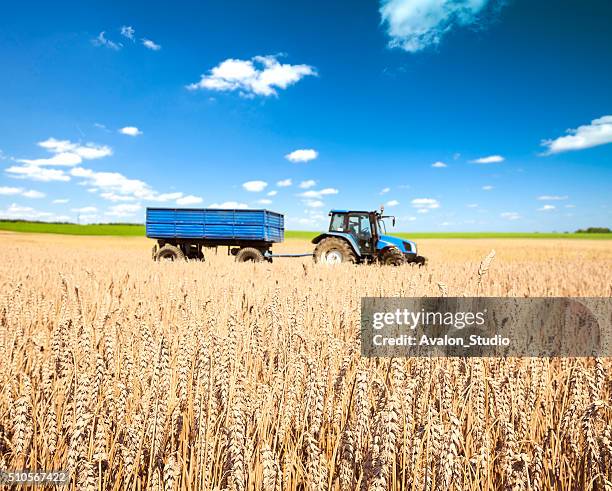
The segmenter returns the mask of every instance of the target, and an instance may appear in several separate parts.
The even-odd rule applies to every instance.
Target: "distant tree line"
[[[0,216],[0,221],[4,222],[13,223],[29,223],[42,224],[46,224],[73,225],[103,225],[140,226],[144,225],[142,223],[124,222],[107,222],[95,223],[79,224],[74,222],[62,221],[51,221],[31,220],[23,219],[1,218]]]
[[[588,227],[590,228],[576,230],[576,233],[612,233],[612,229],[605,227]]]

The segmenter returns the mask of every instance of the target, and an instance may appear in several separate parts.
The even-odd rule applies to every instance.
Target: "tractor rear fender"
[[[322,240],[329,237],[338,237],[343,239],[348,242],[351,247],[357,256],[361,258],[361,252],[353,236],[349,234],[338,232],[327,232],[319,235],[312,239],[312,244],[318,244]]]

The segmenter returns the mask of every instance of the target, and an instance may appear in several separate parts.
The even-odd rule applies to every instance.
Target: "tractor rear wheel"
[[[240,249],[237,253],[235,258],[236,262],[261,262],[265,259],[261,251],[255,248],[249,247],[244,248]]]
[[[394,247],[390,247],[384,251],[381,257],[381,263],[384,265],[395,266],[399,266],[404,265],[406,261],[404,255],[398,248]]]
[[[314,261],[317,263],[332,265],[332,264],[347,263],[356,263],[356,256],[350,245],[345,240],[338,238],[330,237],[322,240],[316,246],[314,253]]]
[[[155,255],[155,260],[160,261],[173,261],[186,259],[184,255],[180,248],[169,244],[166,244],[157,251]]]

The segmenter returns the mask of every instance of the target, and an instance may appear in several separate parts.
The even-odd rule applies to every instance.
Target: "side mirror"
[[[392,222],[393,227],[395,227],[396,219],[397,218],[393,217]]]

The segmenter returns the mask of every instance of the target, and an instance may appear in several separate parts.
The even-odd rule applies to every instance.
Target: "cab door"
[[[370,222],[370,218],[368,213],[349,213],[347,217],[347,232],[353,236],[359,247],[362,254],[372,254],[374,250],[373,237],[373,233]]]

